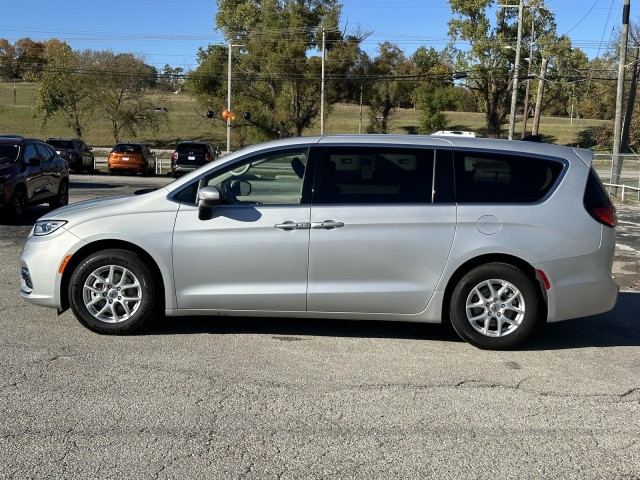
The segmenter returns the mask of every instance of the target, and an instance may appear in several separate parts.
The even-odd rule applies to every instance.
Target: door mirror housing
[[[39,158],[36,156],[30,158],[24,163],[28,166],[40,166],[41,162]]]
[[[221,202],[221,197],[220,192],[215,186],[206,186],[199,189],[197,193],[198,219],[203,220],[210,219],[212,208],[218,206]]]

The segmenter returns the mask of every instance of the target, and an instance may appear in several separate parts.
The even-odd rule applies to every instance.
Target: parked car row
[[[48,203],[51,210],[68,204],[69,192],[69,169],[68,162],[50,145],[44,141],[12,135],[1,135],[0,140],[0,215],[3,220],[15,221],[21,218],[27,206]]]
[[[108,155],[108,174],[129,172],[149,175],[156,170],[156,159],[155,152],[151,151],[145,143],[117,143]],[[189,140],[179,142],[176,146],[171,158],[171,166],[170,175],[175,178],[182,174],[190,172],[214,160],[221,153],[206,142]]]
[[[2,220],[16,221],[21,218],[26,207],[35,205],[48,203],[52,209],[68,204],[69,188],[69,174],[79,172],[93,172],[95,168],[95,157],[91,147],[79,138],[50,138],[46,141],[11,134],[0,136],[0,216]],[[156,155],[145,143],[131,142],[118,142],[108,154],[107,163],[108,174],[125,173],[152,175],[156,170]],[[176,146],[171,158],[171,167],[170,174],[173,178],[193,170],[217,158],[220,152],[207,143],[199,141],[181,141]]]

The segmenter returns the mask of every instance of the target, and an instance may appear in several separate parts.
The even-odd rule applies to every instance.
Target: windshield
[[[20,151],[20,146],[16,144],[0,144],[0,164],[8,164],[17,163],[19,157]]]

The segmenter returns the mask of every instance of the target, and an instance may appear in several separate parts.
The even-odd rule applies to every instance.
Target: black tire
[[[49,202],[49,206],[51,210],[64,206],[68,205],[69,199],[69,185],[67,179],[61,181],[58,190],[56,197]]]
[[[98,333],[120,335],[132,333],[160,312],[158,287],[151,271],[135,253],[126,250],[115,249],[101,251],[91,255],[79,264],[72,274],[68,293],[70,306],[76,317],[86,328]]]
[[[15,188],[10,201],[5,207],[4,213],[7,219],[11,222],[19,222],[24,218],[27,201],[27,196],[25,187],[22,185],[15,186]]]
[[[538,323],[539,301],[534,281],[518,268],[504,263],[489,263],[472,269],[462,277],[453,290],[449,307],[450,318],[452,325],[459,336],[471,344],[482,349],[503,350],[515,348],[529,337]]]
[[[108,175],[114,175],[115,171],[111,168],[108,168]]]

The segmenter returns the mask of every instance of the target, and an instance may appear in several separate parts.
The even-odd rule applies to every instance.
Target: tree
[[[198,97],[200,103],[214,110],[222,111],[224,107],[225,103],[223,99],[226,94],[226,85],[228,63],[228,48],[222,45],[209,45],[206,49],[200,48],[197,55],[198,67],[195,71],[190,71],[185,81],[185,88],[187,92]],[[234,72],[237,70],[237,55],[233,59]]]
[[[92,91],[89,95],[91,99],[99,108],[100,112],[110,123],[114,141],[118,142],[125,132],[135,139],[141,129],[157,130],[164,118],[153,111],[154,106],[146,94],[146,89],[155,84],[156,74],[155,69],[144,63],[143,59],[130,53],[118,54],[109,51],[95,52],[94,65],[89,71],[97,81]]]
[[[14,44],[16,69],[15,70],[16,77],[27,80],[33,80],[41,73],[43,68],[46,63],[45,52],[46,47],[45,43],[33,41],[29,38],[20,38]]]
[[[513,82],[513,70],[515,55],[515,40],[517,36],[517,8],[500,8],[495,0],[449,0],[454,18],[449,21],[450,33],[453,41],[461,40],[469,44],[469,49],[458,52],[458,70],[465,71],[468,75],[465,83],[467,87],[477,92],[481,98],[485,110],[487,136],[496,137],[500,136],[501,124],[506,120]],[[535,38],[539,54],[543,54],[545,47],[554,43],[556,39],[554,18],[552,13],[544,7],[544,0],[532,1],[526,6],[523,24],[523,46],[532,42],[532,15],[535,15]],[[489,14],[495,10],[495,22],[490,21]],[[520,65],[520,72],[526,71],[524,65]],[[524,63],[525,54],[521,58]]]
[[[94,83],[83,71],[87,64],[88,53],[83,54],[74,52],[66,43],[50,42],[47,46],[45,52],[46,66],[36,78],[36,111],[44,114],[45,122],[55,114],[61,115],[64,121],[74,132],[76,136],[81,138],[86,132],[88,121],[93,115],[95,104],[91,99]]]
[[[160,91],[179,92],[182,88],[184,84],[184,69],[181,67],[172,67],[166,63],[158,77],[158,88]]]
[[[411,74],[411,65],[400,48],[396,45],[389,42],[384,42],[378,46],[378,54],[372,61],[369,69],[370,75],[377,78],[368,86],[366,99],[370,109],[370,124],[368,128],[368,133],[387,133],[389,120],[392,113],[402,102],[411,99],[409,84],[395,77]]]
[[[435,49],[422,46],[412,55],[411,60],[415,74],[420,76],[418,84],[413,93],[414,102],[417,108],[422,111],[418,132],[422,134],[430,134],[445,127],[447,123],[446,115],[442,111],[455,109],[462,103],[461,90],[452,84],[452,72],[451,61],[445,52],[438,53]]]
[[[321,59],[319,55],[309,55],[321,48],[323,28],[325,34],[328,66],[327,79],[332,76],[332,51],[340,49],[353,57],[353,38],[347,46],[338,28],[341,5],[335,0],[219,0],[216,24],[232,47],[232,110],[234,114],[251,113],[246,135],[254,140],[293,136],[298,136],[317,121],[320,109]],[[188,76],[187,90],[220,111],[226,107],[226,93],[227,51],[225,47],[211,45],[206,49],[200,49],[198,68]],[[349,69],[342,63],[333,64],[335,76]],[[336,98],[335,92],[326,91],[329,99]]]
[[[0,41],[0,79],[7,80],[11,79],[16,78],[15,65],[15,49],[11,43],[3,37]]]

